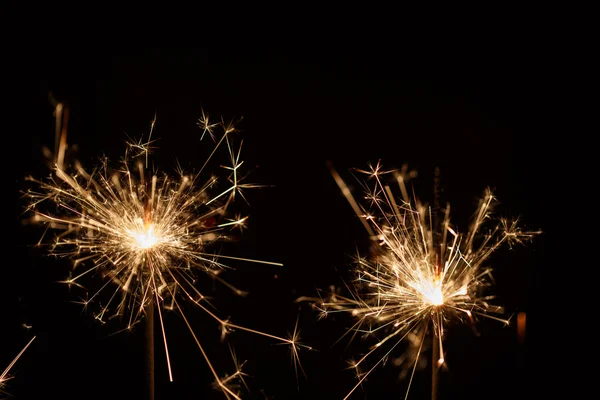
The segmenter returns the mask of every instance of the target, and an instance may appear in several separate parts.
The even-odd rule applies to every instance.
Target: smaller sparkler
[[[300,298],[299,301],[310,301],[323,317],[336,312],[349,312],[357,321],[349,332],[376,337],[377,341],[364,355],[351,364],[357,370],[358,382],[347,395],[345,400],[358,388],[375,368],[386,360],[402,342],[407,348],[401,358],[410,365],[410,378],[406,398],[426,340],[431,339],[432,361],[432,399],[436,398],[438,369],[445,364],[443,337],[447,325],[454,322],[474,324],[478,318],[489,318],[508,324],[508,320],[501,317],[504,309],[491,303],[495,296],[487,292],[491,284],[491,269],[485,265],[490,255],[503,244],[523,243],[541,232],[528,232],[521,230],[516,221],[502,218],[493,221],[491,211],[495,198],[490,190],[486,190],[467,232],[462,233],[450,223],[450,205],[442,209],[425,205],[416,198],[409,198],[406,182],[412,175],[405,166],[401,171],[384,171],[379,163],[368,170],[355,170],[368,176],[367,181],[360,181],[365,191],[366,206],[357,201],[340,175],[330,166],[332,175],[374,243],[372,254],[367,257],[356,256],[355,279],[352,285],[346,285],[352,294],[346,297],[334,290],[330,293],[324,293],[318,298]],[[398,200],[382,177],[393,173],[403,198]],[[363,366],[374,357],[378,360],[368,367]]]
[[[0,394],[3,394],[2,393],[7,381],[11,379],[11,377],[9,374],[10,371],[15,364],[35,339],[36,337],[35,335],[24,347],[17,355],[12,361],[0,375]]]
[[[175,179],[166,174],[149,173],[148,157],[155,123],[153,119],[147,140],[129,143],[120,168],[112,169],[106,158],[100,168],[89,172],[77,162],[71,171],[64,164],[65,129],[56,127],[60,136],[53,176],[47,181],[28,178],[39,187],[25,193],[30,201],[28,209],[35,213],[31,221],[59,231],[49,251],[52,255],[74,259],[74,271],[84,268],[64,281],[67,285],[83,287],[84,279],[92,275],[101,275],[106,281],[97,292],[82,302],[86,307],[105,295],[103,304],[95,317],[102,323],[116,316],[126,321],[127,330],[145,317],[148,330],[150,375],[153,376],[153,353],[154,309],[157,313],[167,360],[169,379],[173,379],[162,309],[178,311],[188,327],[218,386],[228,398],[239,399],[239,394],[231,388],[233,379],[243,376],[239,371],[224,379],[217,374],[180,305],[181,300],[190,300],[221,326],[223,337],[231,330],[243,330],[275,339],[290,345],[295,358],[300,346],[297,337],[283,338],[240,326],[217,316],[207,298],[195,285],[199,273],[203,273],[227,286],[238,294],[244,293],[220,278],[221,273],[231,268],[226,262],[235,261],[260,263],[282,266],[278,263],[228,256],[212,250],[216,244],[232,240],[231,229],[244,227],[248,217],[230,216],[230,206],[238,195],[244,198],[243,190],[260,186],[242,182],[245,177],[240,174],[242,148],[235,149],[231,137],[236,130],[234,123],[212,122],[204,112],[197,123],[202,131],[201,140],[210,137],[215,146],[197,174],[187,174],[181,171]],[[226,148],[229,164],[221,167],[227,172],[224,178],[211,175],[203,183],[199,181],[211,159],[219,148]],[[46,204],[52,205],[55,210],[39,210]],[[57,115],[65,115],[61,105],[57,110]]]

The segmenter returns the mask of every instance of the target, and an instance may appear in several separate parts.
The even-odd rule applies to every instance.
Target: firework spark
[[[10,380],[11,376],[9,376],[9,373],[12,368],[19,359],[35,339],[36,337],[35,335],[24,347],[17,355],[12,361],[0,375],[0,394],[4,393],[2,391],[5,386],[7,381]]]
[[[259,186],[242,182],[244,177],[239,174],[243,162],[240,158],[241,145],[234,149],[231,137],[236,130],[233,123],[212,123],[204,112],[198,122],[202,132],[201,139],[210,137],[215,146],[201,169],[193,175],[180,171],[175,179],[164,173],[148,173],[148,158],[155,121],[153,119],[148,140],[128,143],[127,150],[119,168],[112,170],[106,158],[100,167],[88,173],[77,161],[71,171],[64,167],[62,157],[55,163],[53,175],[46,181],[29,178],[38,188],[27,191],[29,210],[34,213],[31,221],[59,231],[50,247],[50,255],[74,259],[73,271],[64,284],[84,287],[83,280],[92,275],[100,275],[105,281],[101,288],[81,303],[87,308],[92,302],[104,302],[94,317],[103,322],[118,316],[126,321],[126,329],[130,329],[148,313],[157,310],[167,359],[169,378],[173,380],[162,309],[176,310],[182,316],[221,390],[227,398],[240,399],[239,394],[232,389],[234,380],[243,376],[240,371],[225,379],[219,377],[180,306],[180,299],[189,300],[220,324],[224,336],[233,329],[247,331],[279,340],[290,345],[295,356],[300,346],[296,337],[286,339],[234,324],[217,316],[207,298],[195,285],[198,273],[203,273],[219,281],[241,296],[245,293],[221,279],[220,274],[231,267],[227,263],[235,261],[282,265],[278,263],[233,257],[217,253],[214,244],[232,240],[230,230],[245,227],[247,217],[229,217],[229,207],[237,196],[244,198],[243,190]],[[222,148],[227,150],[229,164],[221,167],[227,172],[224,180],[214,175],[201,182],[200,178],[216,152]],[[48,203],[54,208],[54,212],[40,210]],[[64,150],[59,147],[57,154],[64,155]],[[63,138],[65,131],[57,128]]]
[[[433,374],[445,363],[443,340],[446,325],[453,322],[474,324],[479,317],[489,318],[508,324],[509,320],[502,318],[503,308],[490,303],[494,297],[485,291],[491,284],[491,269],[484,265],[491,254],[503,244],[521,243],[541,232],[525,232],[520,229],[516,220],[499,219],[494,222],[491,217],[491,209],[495,199],[491,191],[487,189],[478,207],[469,230],[465,233],[458,232],[450,223],[450,207],[440,210],[427,206],[414,197],[411,202],[405,183],[411,177],[406,168],[401,171],[384,171],[379,163],[368,170],[355,170],[368,176],[367,181],[360,181],[365,190],[366,206],[356,201],[347,185],[336,171],[331,168],[334,179],[358,216],[374,243],[374,252],[367,258],[356,256],[355,283],[347,286],[352,295],[346,297],[335,292],[325,293],[319,298],[301,298],[300,301],[310,300],[323,317],[335,312],[349,312],[357,321],[350,331],[367,336],[374,335],[378,341],[359,359],[351,363],[357,372],[358,382],[345,398],[350,396],[376,367],[384,362],[402,342],[409,348],[402,358],[410,364],[410,378],[406,398],[426,339],[431,337],[434,363]],[[403,200],[397,200],[391,189],[383,180],[383,175],[394,172]],[[364,364],[375,357],[377,361],[365,368]],[[436,383],[433,377],[434,391]]]

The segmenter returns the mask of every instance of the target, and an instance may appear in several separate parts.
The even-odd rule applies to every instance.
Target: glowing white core
[[[425,293],[425,296],[430,304],[437,306],[444,304],[444,300],[441,288],[438,284],[432,290]]]
[[[139,248],[146,249],[150,248],[157,244],[158,238],[154,234],[154,229],[152,225],[150,225],[145,232],[139,232],[134,234],[134,237]]]

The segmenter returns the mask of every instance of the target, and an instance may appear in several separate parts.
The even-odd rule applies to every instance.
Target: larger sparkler
[[[378,163],[368,171],[356,170],[367,175],[373,186],[363,183],[366,193],[367,207],[356,201],[346,184],[335,170],[330,168],[334,178],[374,242],[374,250],[368,258],[357,256],[354,285],[350,286],[351,297],[329,292],[318,299],[299,299],[314,301],[313,305],[325,316],[333,312],[349,312],[358,320],[352,330],[368,335],[374,335],[378,341],[353,365],[358,372],[368,360],[379,355],[378,361],[359,374],[359,381],[346,397],[347,399],[372,371],[387,358],[400,343],[406,343],[411,351],[406,353],[411,369],[409,388],[426,338],[431,337],[433,354],[432,399],[436,397],[437,371],[444,363],[443,337],[446,325],[451,322],[465,322],[474,324],[478,317],[492,318],[508,325],[508,320],[502,318],[503,309],[490,303],[494,297],[486,291],[491,282],[491,270],[485,263],[490,255],[503,244],[521,243],[540,232],[523,232],[514,220],[500,219],[489,225],[494,197],[490,190],[486,190],[467,233],[458,232],[450,223],[449,205],[442,209],[427,206],[415,198],[410,198],[405,183],[409,175],[406,170],[394,172],[403,198],[398,200],[383,179],[385,172]]]
[[[204,273],[228,286],[238,294],[243,293],[218,276],[227,268],[226,260],[247,261],[278,265],[282,264],[232,257],[217,253],[212,245],[231,239],[230,229],[244,227],[247,217],[229,218],[229,207],[236,196],[243,196],[242,190],[257,186],[242,182],[240,150],[234,150],[231,136],[235,129],[233,123],[212,123],[204,113],[199,121],[203,139],[212,138],[215,146],[201,169],[195,174],[180,173],[176,178],[157,173],[148,174],[148,160],[154,120],[147,140],[129,144],[120,168],[112,170],[107,160],[96,170],[88,172],[77,161],[72,171],[62,165],[64,148],[59,148],[53,176],[47,181],[28,178],[39,187],[26,193],[30,201],[29,209],[34,211],[33,221],[60,231],[51,245],[51,255],[74,258],[74,274],[64,281],[68,285],[83,286],[84,277],[100,274],[107,281],[98,291],[83,302],[86,306],[102,297],[104,303],[95,317],[102,322],[117,316],[126,320],[126,328],[130,329],[145,316],[152,331],[153,310],[157,310],[171,381],[172,377],[162,307],[179,311],[210,368],[219,387],[228,398],[240,399],[232,388],[233,377],[241,377],[240,371],[225,379],[220,378],[210,362],[201,344],[180,307],[180,299],[190,300],[219,323],[224,335],[231,329],[245,330],[289,343],[295,355],[298,348],[297,335],[291,339],[281,338],[237,325],[220,318],[207,307],[207,298],[195,285],[198,273]],[[230,164],[223,167],[227,172],[224,178],[213,177],[200,181],[210,160],[221,147],[226,149]],[[53,212],[40,210],[48,203],[56,208]]]

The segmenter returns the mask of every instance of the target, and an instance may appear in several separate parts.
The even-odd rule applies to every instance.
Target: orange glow
[[[519,312],[517,316],[517,332],[519,344],[523,344],[525,339],[526,327],[526,313],[524,312]]]

